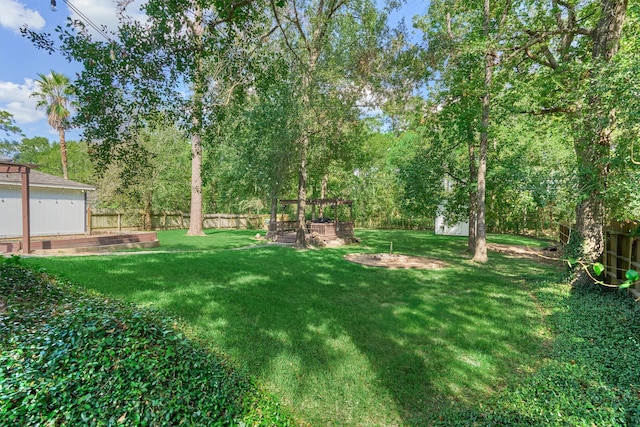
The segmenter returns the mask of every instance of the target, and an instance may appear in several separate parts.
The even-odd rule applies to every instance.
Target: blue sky
[[[29,96],[35,89],[34,80],[38,78],[38,74],[47,74],[52,70],[65,74],[72,80],[81,69],[79,64],[68,62],[56,53],[51,55],[34,47],[30,41],[20,35],[19,28],[26,23],[31,29],[53,33],[57,26],[64,26],[68,17],[79,18],[68,7],[63,0],[57,0],[57,11],[50,10],[50,0],[0,0],[0,109],[12,113],[16,123],[27,137],[44,136],[51,140],[57,140],[57,134],[47,123],[44,111],[35,109],[35,100]],[[117,24],[116,11],[116,0],[69,0],[72,4],[97,25],[106,25],[108,29],[115,29]],[[426,13],[429,0],[407,0],[401,12],[395,14],[394,21],[404,16],[409,28],[413,15]],[[68,132],[67,139],[78,140],[81,132],[76,129]],[[142,0],[138,0],[129,7],[130,13],[135,14]]]

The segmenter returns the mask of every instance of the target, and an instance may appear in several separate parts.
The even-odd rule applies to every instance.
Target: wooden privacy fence
[[[563,246],[568,244],[572,229],[573,225],[566,223],[559,223],[558,228],[558,240]]]
[[[623,223],[614,223],[608,228],[604,229],[605,239],[605,249],[601,261],[605,268],[605,281],[610,284],[616,285],[626,281],[626,271],[632,269],[640,272],[640,236],[636,235],[634,231],[638,229],[638,222],[625,222]],[[568,242],[574,226],[566,224],[559,224],[559,241],[565,246]],[[630,291],[636,298],[640,298],[640,285],[636,284]]]
[[[142,230],[144,226],[144,213],[136,211],[124,211],[90,210],[88,214],[89,233],[117,232]],[[216,214],[204,214],[203,228],[250,229],[265,229],[269,219],[268,215],[217,214]],[[151,215],[151,229],[156,230],[184,229],[189,227],[190,215],[182,212],[164,212]]]

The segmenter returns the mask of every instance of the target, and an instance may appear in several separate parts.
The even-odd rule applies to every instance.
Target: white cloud
[[[79,20],[85,23],[89,32],[96,37],[98,33],[90,26],[85,17],[112,38],[112,32],[115,32],[119,24],[117,6],[117,0],[74,0],[72,3],[78,11],[82,13],[83,17],[70,8],[70,17],[74,20]],[[136,0],[127,6],[125,14],[136,20],[142,21],[146,20],[146,15],[138,10],[145,1],[141,0]]]
[[[18,34],[20,34],[19,28],[25,24],[30,28],[34,30],[41,30],[45,25],[45,21],[38,11],[28,8],[22,3],[16,0],[0,0],[0,9],[2,12],[0,15],[0,26],[13,31]]]
[[[33,123],[46,118],[46,115],[44,111],[36,109],[37,99],[30,97],[31,93],[36,89],[36,82],[32,79],[24,79],[24,84],[0,81],[0,109],[4,110],[12,114],[18,126],[29,123]]]

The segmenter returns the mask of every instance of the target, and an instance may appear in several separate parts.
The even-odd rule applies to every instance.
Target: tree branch
[[[287,47],[296,59],[298,63],[303,64],[302,59],[298,55],[296,51],[291,44],[288,38],[287,33],[282,25],[281,20],[277,11],[277,7],[274,0],[270,0],[270,4],[275,17],[276,23],[282,34],[284,40]]]
[[[317,30],[314,35],[314,44],[316,44],[315,48],[318,52],[320,49],[320,45],[324,40],[329,21],[330,21],[335,14],[340,8],[346,4],[346,0],[335,0],[332,6],[329,6],[329,10],[325,15],[324,8],[324,2],[325,1],[321,0],[319,4],[317,14],[324,17],[322,24]]]
[[[507,0],[505,3],[505,6],[502,13],[499,25],[501,29],[504,25],[508,16],[509,12],[511,8],[511,0]]]
[[[511,53],[504,58],[505,61],[509,61],[518,55],[523,53],[533,59],[530,55],[530,50],[533,46],[544,44],[551,55],[552,55],[548,47],[548,40],[555,36],[570,36],[570,40],[573,40],[573,37],[577,34],[591,36],[592,31],[585,28],[565,29],[560,28],[552,31],[547,31],[525,30],[524,32],[529,38],[526,43],[513,49]],[[557,64],[557,60],[551,61],[547,57],[547,61],[538,62],[542,65],[551,67],[554,62]],[[536,62],[541,58],[537,58]]]
[[[250,58],[258,49],[262,47],[261,44],[268,38],[278,29],[278,25],[274,25],[267,33],[260,37],[259,41],[249,53],[248,57]]]
[[[546,58],[548,63],[548,66],[554,70],[558,68],[559,66],[558,62],[550,50],[547,44],[545,44],[541,46],[541,50],[543,54]]]
[[[208,26],[211,30],[220,24],[229,22],[233,20],[238,10],[254,2],[254,0],[237,0],[229,3],[223,10],[218,13],[219,17],[218,19],[209,23]]]
[[[535,116],[560,113],[574,113],[577,109],[574,107],[561,107],[556,107],[543,108],[539,110],[519,111],[520,114],[527,114]]]
[[[311,47],[308,41],[305,33],[302,27],[301,21],[299,15],[297,6],[297,2],[294,0],[293,3],[294,16],[295,18],[293,22],[299,33],[309,54],[311,55]]]

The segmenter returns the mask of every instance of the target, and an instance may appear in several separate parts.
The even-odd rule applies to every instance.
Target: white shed
[[[452,224],[448,224],[445,220],[445,207],[441,204],[438,209],[436,214],[435,225],[435,234],[447,235],[460,236],[469,236],[469,222],[460,222]]]
[[[436,212],[435,227],[435,234],[461,236],[469,236],[469,222],[461,222],[450,224],[446,222],[445,218],[446,208],[444,204],[440,204]],[[443,181],[444,188],[447,193],[453,191],[453,184],[451,180],[446,177]]]
[[[84,234],[87,230],[87,192],[95,190],[94,187],[31,169],[29,176],[30,202],[30,235],[35,236],[47,236]],[[21,177],[19,173],[0,173],[0,238],[13,238],[22,236],[22,204]]]

